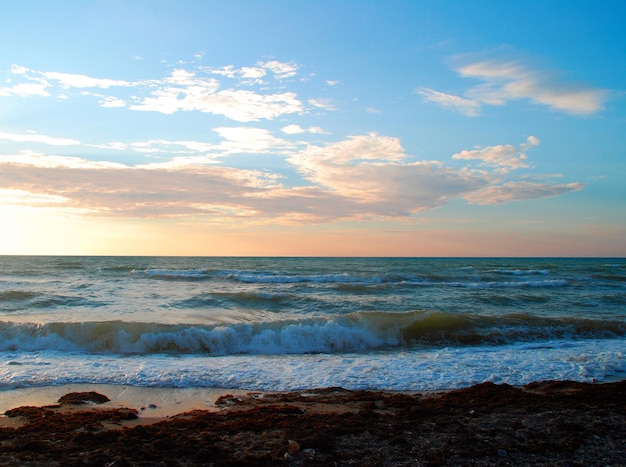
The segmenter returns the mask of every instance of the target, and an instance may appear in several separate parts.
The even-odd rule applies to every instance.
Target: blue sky
[[[0,214],[4,220],[0,240],[0,254],[382,255],[416,256],[626,256],[625,161],[626,6],[625,2],[367,1],[66,1],[26,1],[3,3],[0,57]]]

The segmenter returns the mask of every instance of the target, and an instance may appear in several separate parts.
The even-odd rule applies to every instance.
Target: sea
[[[264,391],[282,391],[329,387],[399,391],[446,390],[487,382],[521,385],[540,380],[565,380],[600,382],[626,378],[626,258],[365,258],[0,256],[0,390],[82,383],[97,383],[166,388],[227,388]]]

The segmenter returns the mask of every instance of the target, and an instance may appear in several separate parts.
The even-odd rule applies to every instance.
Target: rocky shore
[[[5,413],[6,421],[0,429],[0,465],[13,466],[197,466],[287,465],[292,466],[456,466],[460,465],[611,466],[626,465],[626,381],[602,384],[551,381],[530,384],[521,388],[486,383],[464,389],[440,393],[415,394],[356,391],[332,388],[296,392],[223,396],[216,403],[217,411],[197,410],[158,420],[143,418],[145,407],[108,407],[105,396],[94,392],[69,394],[54,406],[14,408]]]

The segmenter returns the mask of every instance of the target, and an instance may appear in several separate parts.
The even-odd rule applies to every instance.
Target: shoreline
[[[0,390],[0,426],[2,426],[2,415],[8,410],[23,406],[34,406],[39,407],[55,405],[60,397],[69,393],[74,393],[94,391],[106,396],[111,400],[102,407],[117,408],[135,408],[140,410],[140,417],[165,418],[196,410],[218,411],[222,409],[216,406],[216,401],[225,395],[244,396],[252,394],[265,395],[279,395],[283,394],[316,392],[327,388],[314,388],[285,391],[269,391],[228,388],[216,388],[194,387],[185,388],[163,387],[149,387],[103,383],[69,383],[59,385],[37,386],[5,390]],[[445,388],[434,390],[397,391],[391,390],[367,389],[345,390],[386,394],[428,395],[441,394],[462,390],[467,388]],[[598,381],[579,384],[600,385],[626,381],[626,375],[621,373]],[[543,381],[539,381],[531,384],[537,384]],[[575,385],[580,383],[572,381]]]
[[[157,388],[110,384],[73,383],[55,386],[44,386],[14,389],[0,392],[0,427],[5,419],[1,416],[8,410],[23,406],[31,406],[40,407],[57,405],[59,398],[67,394],[94,391],[108,397],[110,401],[94,407],[101,408],[133,408],[139,410],[139,418],[161,419],[196,410],[214,411],[219,410],[214,403],[221,397],[227,395],[244,395],[255,391],[219,388]]]
[[[10,466],[25,465],[271,465],[373,465],[388,466],[425,465],[621,465],[626,459],[626,379],[617,382],[583,383],[568,381],[542,381],[518,387],[502,384],[484,383],[461,389],[431,392],[350,391],[338,387],[286,392],[144,388],[110,385],[74,385],[24,389],[12,398],[1,398],[4,406],[30,402],[2,417],[15,422],[13,426],[0,426],[0,464]],[[71,389],[107,395],[112,401],[101,404],[58,405],[56,396]],[[129,407],[128,402],[139,403]]]

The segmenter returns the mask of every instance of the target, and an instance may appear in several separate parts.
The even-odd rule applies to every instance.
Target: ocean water
[[[338,386],[350,389],[427,390],[459,388],[486,381],[518,385],[548,379],[595,381],[626,377],[626,259],[394,258],[34,257],[0,256],[0,390],[74,383],[100,383],[155,387],[208,387],[256,390],[288,390]]]

